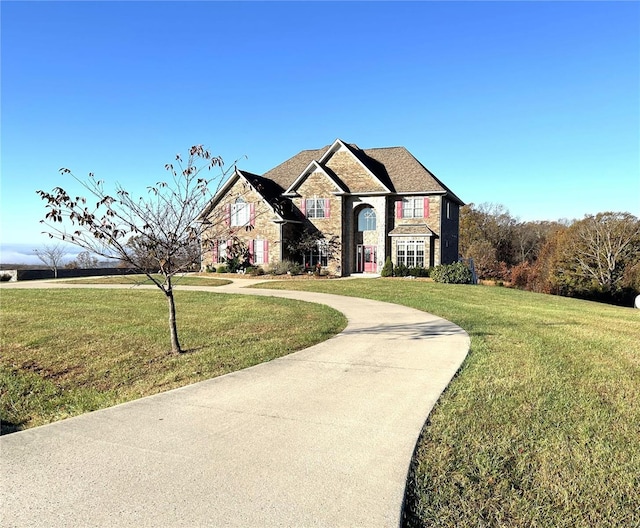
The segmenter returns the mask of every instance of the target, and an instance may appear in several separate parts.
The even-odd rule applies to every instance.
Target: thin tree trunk
[[[172,287],[168,287],[170,288],[165,292],[168,300],[169,306],[169,321],[171,340],[172,353],[182,353],[178,337],[176,318],[176,311]]]

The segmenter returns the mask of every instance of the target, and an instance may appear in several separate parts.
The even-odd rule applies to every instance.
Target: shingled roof
[[[357,145],[344,143],[358,160],[364,165],[391,191],[399,194],[414,193],[445,193],[452,199],[462,205],[462,201],[447,187],[425,167],[404,147],[391,147],[367,149],[360,149]],[[284,189],[288,189],[312,161],[319,161],[331,146],[326,146],[320,149],[302,151],[264,174],[263,177],[271,180]]]
[[[278,214],[284,219],[289,220],[296,220],[297,218],[292,209],[290,201],[282,196],[284,189],[277,183],[273,180],[245,171],[241,171],[245,178],[254,188],[257,192],[261,194],[264,198],[274,210]]]
[[[263,174],[263,177],[270,179],[284,189],[288,189],[291,185],[313,160],[319,160],[330,146],[323,147],[325,148],[313,150],[304,150],[274,168]]]

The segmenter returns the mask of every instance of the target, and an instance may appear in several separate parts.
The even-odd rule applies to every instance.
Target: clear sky
[[[135,190],[164,178],[164,164],[193,144],[203,144],[229,162],[246,155],[239,167],[261,174],[303,149],[321,148],[339,138],[365,148],[404,145],[465,202],[502,204],[521,220],[556,220],[611,210],[640,215],[640,2],[591,1],[485,2],[16,2],[1,1],[1,224],[2,261],[9,261],[9,243],[38,247],[49,240],[41,234],[45,207],[34,191],[72,184],[57,171],[65,166],[81,177],[91,171],[107,182],[117,182]]]

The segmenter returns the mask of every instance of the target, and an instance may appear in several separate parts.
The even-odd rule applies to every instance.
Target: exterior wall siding
[[[281,247],[280,234],[280,225],[274,221],[275,217],[272,209],[264,201],[260,195],[244,181],[238,179],[208,218],[213,225],[205,232],[204,240],[226,240],[235,236],[244,243],[248,245],[251,240],[265,240],[269,241],[268,250],[268,264],[279,260]],[[248,204],[254,204],[254,214],[255,218],[253,229],[246,226],[229,226],[226,220],[226,214],[227,206],[233,204],[239,196]],[[202,256],[202,269],[209,265],[218,266],[213,260],[213,250],[209,247],[203,247]]]
[[[429,214],[422,218],[397,218],[396,207],[403,196],[390,193],[344,144],[338,144],[322,163],[327,171],[317,170],[308,175],[296,188],[297,196],[289,199],[283,197],[287,211],[281,212],[288,220],[283,222],[278,218],[263,197],[241,177],[225,194],[209,216],[211,226],[204,238],[223,240],[235,236],[248,245],[253,240],[268,240],[269,249],[267,269],[273,264],[282,260],[295,260],[296,254],[287,248],[287,242],[296,238],[304,228],[316,229],[325,239],[336,241],[327,266],[331,274],[348,275],[356,272],[358,263],[357,252],[359,244],[376,247],[376,271],[380,272],[388,255],[396,265],[398,239],[423,241],[425,250],[425,267],[454,262],[458,259],[459,203],[457,197],[440,194],[444,190],[433,190],[428,182],[423,186],[414,173],[406,180],[400,180],[423,195],[413,194],[409,196],[428,200]],[[239,195],[248,203],[254,203],[255,219],[251,229],[228,226],[225,220],[228,205],[233,204]],[[330,214],[323,218],[307,218],[304,203],[310,198],[327,199]],[[367,205],[376,211],[376,230],[361,232],[357,230],[357,214]],[[287,168],[281,175],[290,173],[291,182],[286,184],[286,179],[274,177],[271,182],[283,189],[297,178],[294,172],[303,170],[296,165],[291,169]],[[388,234],[395,229],[402,233],[402,226],[426,225],[432,236],[424,236],[425,229],[406,229],[405,233],[418,232],[414,236],[407,234]],[[202,268],[213,263],[213,252],[203,243]],[[407,166],[410,173],[412,165],[390,165],[396,178]],[[272,187],[265,186],[270,189],[269,199],[274,200]],[[339,180],[337,184],[332,178],[333,173]],[[324,157],[320,154],[316,159],[318,163]],[[400,155],[395,160],[407,160]]]
[[[349,256],[345,268],[347,274],[355,273],[357,265],[356,255],[357,245],[362,244],[376,246],[376,273],[381,270],[388,253],[387,232],[388,232],[387,211],[387,198],[384,196],[351,196],[346,199],[346,206],[345,208],[348,212],[345,222],[345,229],[350,235],[349,239],[350,241],[347,251]],[[376,230],[362,232],[362,240],[357,240],[357,216],[361,209],[368,206],[372,207],[375,211],[376,215]]]
[[[378,180],[371,175],[355,158],[353,154],[344,148],[341,148],[327,161],[326,166],[330,168],[344,183],[352,194],[375,191],[383,192],[385,190]]]
[[[443,198],[442,233],[443,246],[442,251],[442,264],[449,264],[457,261],[459,257],[459,205],[453,201]]]
[[[298,189],[299,197],[293,199],[293,203],[300,211],[304,211],[303,200],[315,198],[329,199],[329,218],[306,218],[304,226],[309,227],[313,226],[329,241],[335,236],[339,246],[328,263],[329,272],[341,275],[343,271],[343,215],[342,198],[334,194],[337,190],[334,184],[321,171],[315,171],[306,178]]]
[[[403,238],[409,238],[413,240],[422,241],[425,243],[425,267],[437,265],[441,263],[441,228],[442,196],[428,196],[429,210],[427,218],[398,218],[396,212],[397,203],[403,199],[402,195],[390,201],[390,215],[393,219],[393,227],[408,225],[425,224],[435,234],[429,237],[408,235]],[[390,237],[393,239],[391,251],[392,261],[397,264],[397,237]],[[427,196],[412,196],[413,197],[425,198]]]

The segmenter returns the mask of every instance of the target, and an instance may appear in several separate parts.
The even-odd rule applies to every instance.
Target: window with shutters
[[[407,198],[403,198],[402,203],[402,218],[424,218],[424,197],[409,197]]]
[[[231,204],[231,226],[244,226],[249,224],[250,218],[250,204],[247,203],[240,197],[236,199],[235,203]]]
[[[264,264],[268,262],[268,242],[265,240],[254,240],[252,243],[252,264]]]
[[[307,218],[329,218],[329,200],[322,198],[312,198],[304,200],[305,211]]]
[[[218,240],[214,241],[213,252],[213,261],[216,263],[222,263],[226,262],[227,254],[227,240]]]

